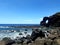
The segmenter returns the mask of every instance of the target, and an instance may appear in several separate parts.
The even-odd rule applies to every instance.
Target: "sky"
[[[56,13],[56,12],[60,12],[60,0],[0,0],[0,24],[39,24],[42,19],[44,18],[42,17],[49,16],[50,16]]]

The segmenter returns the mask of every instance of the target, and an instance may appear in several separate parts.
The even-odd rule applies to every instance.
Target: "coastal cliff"
[[[60,27],[60,12],[57,12],[59,13],[55,13],[54,15],[48,17],[44,17],[42,21],[40,23],[41,26],[45,26],[50,27],[48,26]],[[46,22],[47,21],[49,22]]]

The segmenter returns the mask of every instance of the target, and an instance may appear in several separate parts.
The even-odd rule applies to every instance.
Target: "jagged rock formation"
[[[41,37],[45,37],[44,31],[43,33],[41,29],[40,32],[37,28],[36,30],[32,31],[31,37],[32,41],[35,41],[38,37],[43,38]]]
[[[51,26],[60,27],[60,12],[57,13],[49,17],[45,17],[44,16],[43,21],[40,22],[40,25],[43,26],[47,26],[47,27]],[[48,21],[48,22],[45,21],[49,20]]]

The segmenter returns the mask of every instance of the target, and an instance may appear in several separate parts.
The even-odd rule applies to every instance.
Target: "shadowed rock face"
[[[6,44],[7,45],[11,45],[15,43],[15,41],[12,41]]]
[[[40,23],[41,26],[47,26],[47,27],[51,26],[60,27],[60,12],[57,13],[49,17],[44,17],[42,21]],[[47,19],[48,21],[46,24]]]
[[[39,37],[41,37],[39,38],[45,37],[44,31],[43,33],[41,30],[39,32],[38,29],[36,29],[36,30],[32,32],[31,36],[31,40],[34,41]]]

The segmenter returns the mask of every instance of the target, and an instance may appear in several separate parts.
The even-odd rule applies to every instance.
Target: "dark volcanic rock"
[[[4,45],[11,45],[15,43],[16,42],[8,37],[5,37],[5,39],[4,37],[2,41],[4,41]]]
[[[43,26],[48,26],[46,27],[51,26],[60,27],[60,12],[57,13],[49,17],[45,17],[44,16],[43,21],[40,22],[40,25]],[[49,20],[48,21],[48,22],[45,21]]]
[[[38,37],[42,38],[46,36],[45,35],[43,31],[41,29],[40,32],[37,28],[36,30],[32,31],[31,37],[32,41],[35,41]]]

